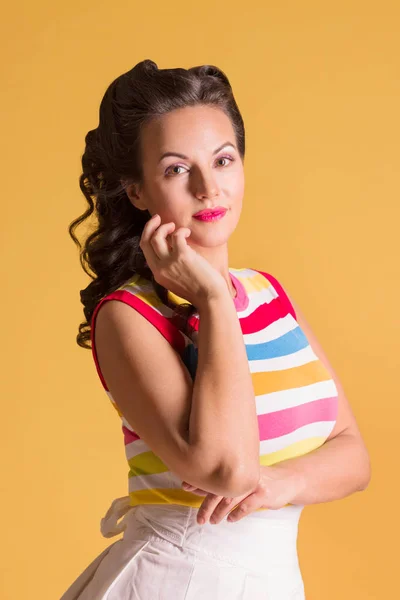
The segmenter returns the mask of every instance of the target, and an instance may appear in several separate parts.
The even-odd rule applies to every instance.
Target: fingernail
[[[205,519],[202,517],[201,516],[198,520],[199,525],[200,524],[204,524],[205,523]]]

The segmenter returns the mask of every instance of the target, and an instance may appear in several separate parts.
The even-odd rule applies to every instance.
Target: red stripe
[[[249,334],[263,330],[264,328],[273,323],[282,317],[282,309],[278,298],[276,298],[267,303],[265,302],[259,306],[250,314],[246,317],[240,318],[240,323],[243,334]]]
[[[101,371],[99,364],[95,347],[95,323],[97,315],[99,309],[106,299],[107,298],[103,298],[96,306],[94,311],[92,315],[91,324],[91,328],[90,332],[91,336],[91,344],[93,360],[94,360],[97,372],[102,384],[106,391],[109,391],[106,383]]]
[[[257,307],[252,313],[247,316],[239,317],[240,326],[243,334],[251,334],[260,331],[272,323],[283,317],[282,316],[282,307],[279,298],[275,298],[267,303],[265,302]],[[191,316],[189,320],[190,324],[195,326],[195,330],[198,330],[199,324],[199,319],[195,316]]]
[[[126,290],[116,290],[101,300],[97,305],[93,313],[91,323],[91,333],[92,353],[97,371],[104,388],[109,391],[106,383],[100,369],[94,342],[95,323],[98,312],[100,308],[106,301],[113,300],[121,301],[131,306],[141,314],[159,330],[176,351],[180,354],[184,351],[185,345],[185,341],[181,332],[172,324],[168,318],[158,313],[155,309],[139,298]]]
[[[270,274],[262,271],[257,271],[267,279],[272,285],[278,294],[285,312],[284,317],[287,313],[291,313],[293,317],[297,320],[295,311],[293,306],[290,300],[282,286],[276,278]]]
[[[140,440],[141,439],[135,432],[131,431],[125,426],[123,424],[122,429],[124,436],[124,444],[126,445],[134,441]]]
[[[260,441],[276,438],[290,433],[301,427],[315,422],[328,421],[332,421],[336,419],[338,406],[338,397],[334,396],[313,401],[297,406],[258,416],[258,420],[260,435]]]

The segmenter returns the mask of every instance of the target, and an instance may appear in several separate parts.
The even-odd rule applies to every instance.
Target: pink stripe
[[[246,290],[243,283],[235,276],[231,273],[229,273],[232,282],[236,290],[237,294],[233,299],[236,309],[240,311],[244,311],[248,306],[249,302],[249,298]]]
[[[315,422],[332,421],[336,419],[338,407],[338,397],[334,396],[313,401],[297,406],[258,416],[258,420],[260,435],[260,441],[276,438],[290,433],[301,427]]]
[[[124,425],[123,424],[122,429],[124,436],[124,444],[126,445],[134,441],[140,440],[141,439],[137,434],[132,431],[131,431]]]

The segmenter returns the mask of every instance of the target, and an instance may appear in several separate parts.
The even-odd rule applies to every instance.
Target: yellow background
[[[74,339],[83,314],[78,292],[90,282],[79,266],[77,251],[67,233],[67,225],[87,207],[77,184],[86,131],[97,126],[99,103],[110,81],[148,57],[161,68],[216,64],[229,76],[247,128],[246,187],[241,221],[230,242],[230,267],[255,267],[275,274],[299,303],[341,379],[371,455],[373,474],[369,489],[339,501],[305,507],[300,524],[299,554],[308,600],[393,599],[398,592],[399,494],[396,443],[399,433],[399,220],[399,124],[400,10],[398,2],[320,1],[175,3],[159,2],[42,1],[9,3],[1,18],[2,71],[1,144],[2,153],[1,236],[2,329],[1,536],[1,599],[10,600],[56,600],[95,556],[117,537],[107,541],[99,533],[100,520],[113,498],[127,494],[127,473],[120,422],[100,384],[90,352],[77,347]]]

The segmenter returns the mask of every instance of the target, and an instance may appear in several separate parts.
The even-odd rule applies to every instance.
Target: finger
[[[198,511],[197,516],[197,520],[199,524],[204,524],[209,518],[213,512],[215,508],[223,497],[221,496],[217,496],[213,494],[208,494],[202,503]]]
[[[260,496],[255,493],[248,496],[233,509],[228,515],[227,520],[231,522],[236,522],[240,520],[249,514],[253,512],[262,506]]]
[[[238,498],[223,497],[214,510],[210,516],[210,523],[217,524],[221,522],[226,516],[233,507],[237,504]]]
[[[144,227],[139,243],[139,245],[142,250],[147,262],[150,267],[158,262],[158,257],[153,247],[150,243],[150,240],[153,234],[160,225],[161,220],[159,215],[155,214],[147,221]]]
[[[199,488],[193,487],[195,486],[182,486],[184,490],[197,495],[203,496],[207,496],[208,492]]]
[[[173,247],[173,251],[178,253],[186,251],[187,245],[186,238],[191,235],[191,230],[185,227],[181,227],[171,236]]]
[[[193,489],[196,487],[192,485],[185,481],[183,481],[181,485],[184,489]]]
[[[160,225],[153,234],[150,239],[150,244],[155,252],[157,256],[160,260],[170,257],[172,247],[169,246],[167,239],[166,240],[167,235],[171,234],[175,228],[175,222],[171,222]]]

